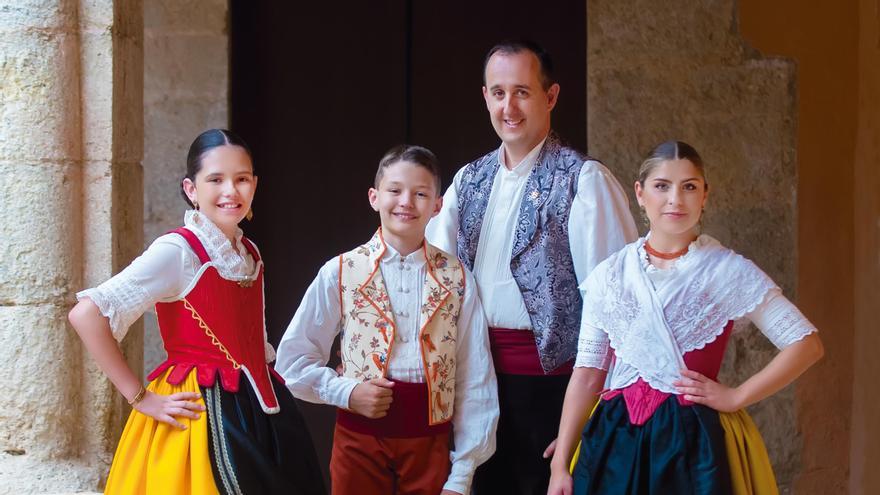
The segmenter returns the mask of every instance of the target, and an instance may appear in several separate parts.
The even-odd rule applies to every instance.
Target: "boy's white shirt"
[[[497,384],[490,351],[486,321],[472,274],[465,269],[466,288],[458,321],[455,403],[452,421],[455,449],[449,452],[453,468],[443,489],[468,494],[474,470],[494,453],[498,414]],[[341,329],[341,313],[339,295],[339,259],[335,256],[323,266],[305,294],[278,347],[276,368],[285,379],[288,387],[296,397],[306,401],[348,408],[351,392],[360,380],[339,376],[336,370],[327,367],[333,341]],[[388,364],[388,377],[401,381],[417,383],[425,381],[420,347],[418,339],[421,290],[428,271],[422,249],[403,258],[392,246],[388,245],[379,266],[392,304],[397,331]]]

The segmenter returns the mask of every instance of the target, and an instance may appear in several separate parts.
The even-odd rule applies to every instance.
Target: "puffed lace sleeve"
[[[745,315],[778,349],[783,349],[801,340],[808,335],[817,331],[816,327],[800,312],[798,308],[785,297],[777,287],[768,291],[763,302],[756,307],[753,311]]]
[[[172,300],[182,292],[194,274],[191,260],[194,256],[190,250],[173,237],[180,237],[173,234],[163,236],[154,241],[145,252],[119,273],[100,285],[77,293],[78,301],[88,297],[96,304],[102,315],[108,318],[113,335],[117,341],[121,341],[127,333],[129,327],[147,310],[157,302]]]
[[[276,352],[272,345],[268,341],[264,342],[265,360],[267,364],[274,362],[276,359]]]

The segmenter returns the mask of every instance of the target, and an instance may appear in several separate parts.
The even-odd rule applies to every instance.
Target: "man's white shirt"
[[[532,325],[521,294],[510,267],[515,230],[525,187],[546,139],[537,145],[512,170],[505,167],[503,143],[498,153],[499,167],[493,181],[492,188],[482,226],[473,270],[489,327],[513,329],[531,329]],[[626,193],[610,171],[598,161],[586,160],[578,177],[577,193],[572,203],[568,224],[570,248],[578,284],[582,283],[597,264],[639,236],[629,210]],[[442,211],[427,225],[426,237],[430,243],[452,254],[456,254],[459,225],[458,191],[461,186],[463,168],[456,173],[453,182],[444,195]]]

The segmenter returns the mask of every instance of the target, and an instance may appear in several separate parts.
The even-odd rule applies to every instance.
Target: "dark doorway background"
[[[266,265],[266,320],[271,342],[276,345],[319,267],[330,258],[367,240],[377,227],[378,218],[366,201],[379,158],[393,145],[406,142],[425,146],[436,153],[443,168],[444,189],[460,166],[500,145],[489,120],[481,93],[483,56],[494,43],[507,38],[525,37],[536,40],[552,54],[562,94],[553,115],[553,126],[562,138],[583,151],[586,143],[586,2],[510,0],[502,3],[453,0],[375,0],[355,2],[260,2],[230,0],[230,126],[252,146],[259,181],[254,220],[243,227],[260,248]],[[326,475],[334,415],[332,408],[302,404]]]

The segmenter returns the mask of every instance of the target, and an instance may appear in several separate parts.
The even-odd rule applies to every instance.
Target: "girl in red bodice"
[[[78,304],[68,317],[94,359],[134,409],[122,434],[104,492],[110,494],[318,494],[324,492],[310,436],[289,392],[268,364],[274,357],[274,351],[266,340],[263,311],[263,267],[257,248],[242,235],[237,223],[251,215],[250,208],[257,182],[249,149],[242,139],[227,130],[213,129],[200,134],[190,147],[182,188],[186,201],[194,208],[185,214],[184,226],[158,238],[139,258],[117,275],[97,287],[78,293]],[[155,304],[167,359],[149,375],[150,384],[146,388],[127,364],[117,345],[132,323]]]
[[[764,399],[792,382],[824,354],[816,330],[763,271],[708,235],[698,235],[698,226],[709,192],[702,160],[691,146],[674,140],[659,145],[643,164],[634,190],[651,232],[599,264],[582,286],[584,303],[575,369],[567,390],[553,462],[549,494],[625,494],[662,493],[720,495],[727,494],[777,494],[776,484],[760,434],[743,408]],[[763,369],[734,388],[718,382],[717,377],[734,320],[751,320],[780,351]]]

